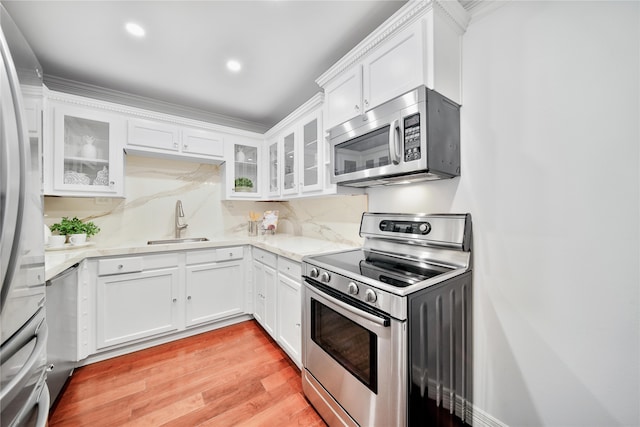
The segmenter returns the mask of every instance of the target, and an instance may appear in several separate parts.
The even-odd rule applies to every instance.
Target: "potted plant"
[[[70,219],[67,217],[62,217],[61,221],[50,226],[51,232],[57,232],[58,234],[67,236],[69,243],[76,244],[82,244],[86,242],[86,238],[97,234],[100,230],[100,228],[90,221],[84,223],[76,217]]]
[[[251,192],[253,187],[253,183],[251,179],[244,177],[240,177],[235,179],[235,191],[242,192]]]

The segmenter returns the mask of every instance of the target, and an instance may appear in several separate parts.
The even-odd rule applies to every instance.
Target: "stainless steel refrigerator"
[[[40,65],[26,41],[4,8],[0,4],[0,138],[0,307],[0,426],[46,426],[49,407],[49,393],[45,382],[47,373],[46,344],[48,331],[45,319],[44,232],[43,219],[41,156],[41,131],[29,131],[27,114],[37,114],[38,109],[26,109],[26,105],[42,105],[42,74]]]

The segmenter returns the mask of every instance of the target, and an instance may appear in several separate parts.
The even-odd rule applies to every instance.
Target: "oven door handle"
[[[385,317],[380,316],[361,310],[356,307],[339,300],[323,291],[321,296],[326,299],[333,304],[343,309],[384,327],[390,327],[390,319]],[[304,281],[307,285],[317,289],[313,284],[306,280]]]

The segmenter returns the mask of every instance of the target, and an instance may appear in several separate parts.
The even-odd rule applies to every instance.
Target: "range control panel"
[[[420,125],[420,113],[416,113],[404,118],[404,162],[421,159],[421,151],[420,142],[421,138]]]
[[[399,233],[416,234],[427,235],[431,230],[431,226],[429,222],[400,221],[382,220],[379,224],[379,229],[382,231]]]

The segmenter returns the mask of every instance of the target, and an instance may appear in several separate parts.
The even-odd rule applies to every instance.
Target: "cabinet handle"
[[[356,106],[355,104],[354,109],[357,113],[360,109],[361,108],[357,105]]]
[[[367,101],[365,98],[364,102],[364,106],[366,109],[369,105],[368,99]]]
[[[110,181],[109,185],[112,186],[116,185],[115,184],[115,182],[114,181]]]
[[[300,327],[302,325],[300,323],[296,323],[296,327]]]

